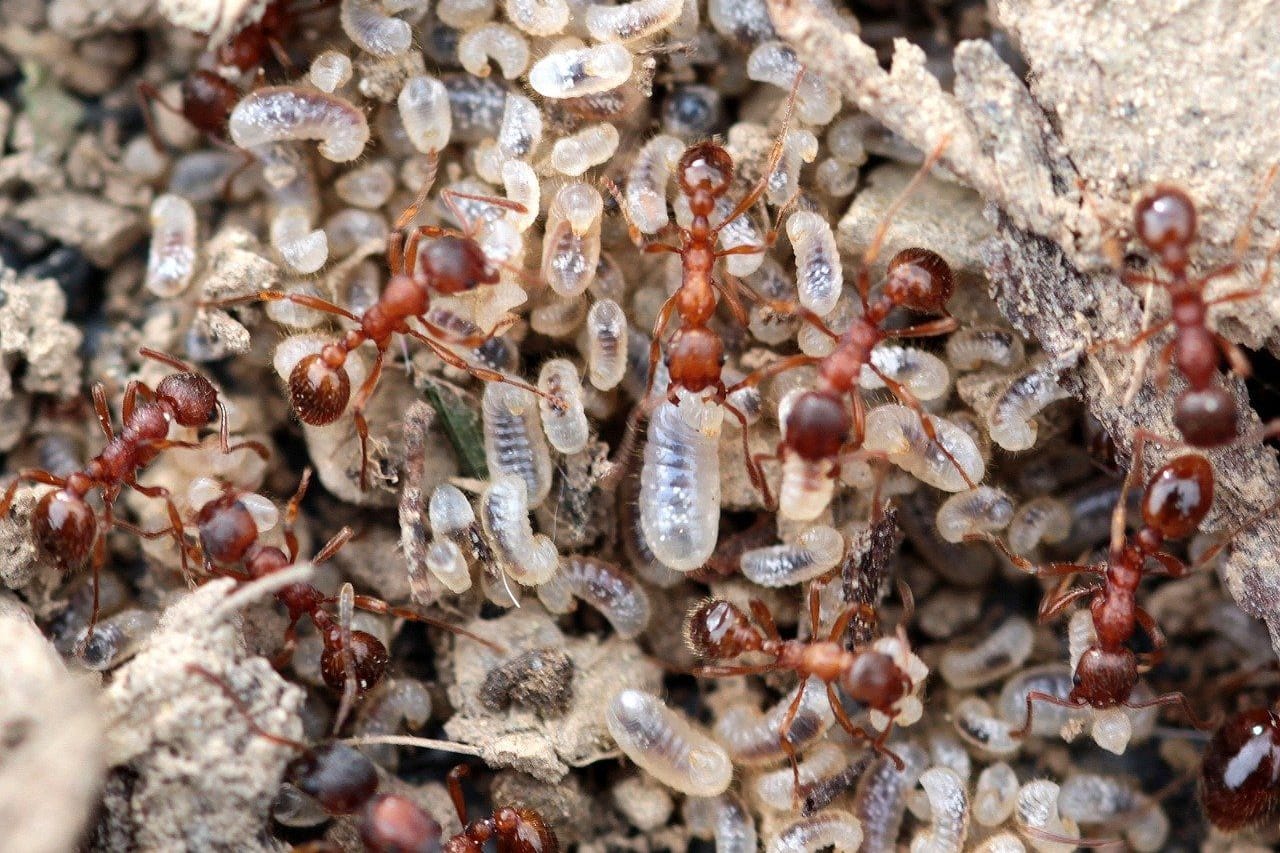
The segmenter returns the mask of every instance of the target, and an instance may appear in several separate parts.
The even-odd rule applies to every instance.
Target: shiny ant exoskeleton
[[[460,782],[469,772],[469,766],[459,764],[447,774],[448,790],[463,829],[443,844],[443,853],[482,853],[489,841],[496,841],[500,853],[558,853],[558,838],[539,813],[527,807],[506,806],[497,808],[487,817],[468,822],[464,795]]]
[[[1213,825],[1224,832],[1235,832],[1263,820],[1280,808],[1280,715],[1273,709],[1262,708],[1245,711],[1232,715],[1220,726],[1205,746],[1200,774],[1200,794],[1206,814]]]
[[[163,378],[154,390],[138,380],[130,381],[123,395],[121,433],[115,433],[102,382],[94,385],[92,393],[97,420],[108,443],[80,470],[61,478],[41,469],[22,469],[0,499],[0,517],[6,516],[21,482],[45,484],[57,487],[37,501],[31,525],[37,544],[67,574],[91,560],[93,574],[93,608],[86,639],[91,638],[99,609],[98,577],[105,560],[106,533],[114,526],[149,539],[170,535],[178,543],[184,574],[188,571],[180,514],[167,488],[138,484],[136,475],[167,448],[199,448],[199,443],[168,438],[171,424],[194,429],[219,419],[220,452],[226,454],[246,447],[266,459],[270,452],[258,441],[230,444],[227,411],[212,383],[183,362],[145,347],[139,354],[179,370]],[[145,531],[114,516],[114,505],[126,485],[144,496],[165,500],[171,526],[157,531]],[[86,498],[95,490],[100,491],[103,506],[100,518]]]

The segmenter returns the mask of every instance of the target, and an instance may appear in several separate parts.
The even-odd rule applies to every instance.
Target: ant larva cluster
[[[1206,284],[1243,268],[1199,269],[1196,200],[1168,185],[1137,198],[1132,233],[1152,269],[1120,279],[1167,290],[1171,313],[1125,341],[1082,341],[1069,358],[1051,358],[999,317],[971,252],[926,221],[951,139],[911,152],[847,100],[832,68],[806,67],[774,28],[771,0],[339,0],[159,4],[180,29],[137,30],[149,49],[119,93],[100,99],[97,160],[54,145],[63,184],[108,195],[148,237],[124,247],[89,310],[0,275],[0,446],[8,475],[0,484],[1,580],[29,605],[59,654],[109,685],[131,683],[186,587],[226,583],[247,653],[308,689],[302,741],[256,723],[250,692],[212,658],[187,673],[219,690],[256,739],[288,751],[270,821],[226,846],[343,839],[371,851],[556,851],[559,843],[676,848],[709,838],[718,850],[1062,851],[1112,843],[1152,851],[1207,831],[1169,824],[1193,768],[1177,751],[1203,747],[1200,795],[1207,823],[1229,833],[1275,819],[1280,717],[1230,696],[1252,689],[1233,663],[1263,647],[1208,571],[1230,539],[1192,539],[1214,510],[1221,448],[1262,441],[1218,370],[1246,375],[1249,362],[1207,319],[1211,306],[1257,297],[1271,272],[1241,291],[1206,296]],[[1174,435],[1144,430],[1095,442],[1071,374],[1104,348],[1133,349],[1159,337],[1153,393],[1169,397]],[[431,754],[401,774],[404,748],[455,751],[568,793],[498,804],[488,816],[468,822],[462,776]],[[895,159],[914,173],[855,235],[846,213],[865,201],[863,179]],[[44,238],[11,220],[8,182],[0,182],[0,259],[7,266]],[[39,163],[47,128],[16,125],[11,138]],[[63,313],[84,327],[86,370],[70,352]],[[67,367],[92,390],[43,381]],[[1116,473],[1115,444],[1132,448],[1125,474]],[[121,830],[105,808],[100,837]],[[120,780],[139,765],[116,755]]]

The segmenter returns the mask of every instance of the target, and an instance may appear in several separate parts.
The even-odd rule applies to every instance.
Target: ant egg
[[[1006,369],[1016,368],[1023,362],[1024,348],[1021,337],[1013,330],[997,326],[966,326],[951,334],[946,343],[947,360],[959,371],[971,371],[979,369],[984,363]]]
[[[559,577],[563,578],[574,597],[581,599],[605,616],[617,635],[623,639],[633,639],[647,627],[650,616],[649,598],[643,587],[616,565],[599,559],[578,555],[570,555],[563,559]]]
[[[945,541],[953,543],[963,542],[968,536],[999,531],[1009,524],[1013,514],[1012,500],[1002,490],[988,486],[978,486],[971,489],[951,495],[939,507],[936,517],[936,525],[938,532]]]
[[[700,838],[713,837],[716,853],[757,853],[757,836],[754,819],[741,800],[735,794],[725,794],[712,798],[690,797],[686,799],[683,812],[685,822],[691,834]]]
[[[600,255],[603,200],[596,188],[576,180],[562,186],[549,206],[543,246],[542,275],[554,291],[563,296],[577,296],[586,290],[595,274]]]
[[[503,111],[502,119],[497,138],[498,147],[504,156],[511,159],[523,159],[532,154],[541,140],[543,129],[543,118],[540,110],[529,98],[521,94],[514,92],[507,96]]]
[[[503,0],[503,8],[507,18],[524,32],[536,36],[552,36],[560,33],[569,22],[571,14],[570,6],[563,0]]]
[[[978,824],[987,827],[995,827],[1002,824],[1011,817],[1016,807],[1019,788],[1019,783],[1016,773],[1010,765],[1002,761],[989,765],[979,774],[974,793],[972,810],[973,818]]]
[[[575,133],[557,140],[553,145],[550,160],[551,167],[559,173],[576,177],[593,167],[608,162],[617,149],[620,139],[618,130],[613,124],[603,123],[588,126]]]
[[[629,49],[618,43],[606,43],[592,47],[556,51],[535,62],[527,76],[528,83],[538,94],[551,99],[564,99],[605,92],[622,84],[630,77],[633,69],[633,55]]]
[[[83,666],[93,671],[104,672],[115,667],[139,650],[157,624],[156,614],[147,610],[129,608],[100,621],[94,626],[92,638],[88,639],[88,627],[80,631],[76,646],[76,657]]]
[[[587,347],[586,356],[590,382],[596,388],[603,391],[614,388],[623,378],[627,368],[625,341],[627,330],[626,314],[613,299],[601,299],[593,304],[588,312],[586,322]]]
[[[673,570],[688,572],[701,567],[714,551],[718,535],[720,507],[720,486],[718,430],[711,435],[690,425],[676,406],[664,400],[650,418],[641,471],[640,518],[645,540],[659,561]]]
[[[683,0],[635,0],[618,5],[590,4],[585,13],[586,29],[591,38],[600,42],[621,41],[625,42],[650,37],[670,27],[680,16],[684,4]]]
[[[197,223],[195,210],[190,201],[178,195],[165,194],[156,197],[149,210],[152,233],[144,284],[150,292],[162,298],[177,296],[189,286],[195,270],[197,243]]]
[[[1071,853],[1078,845],[1065,841],[1050,840],[1049,835],[1064,839],[1079,839],[1079,831],[1074,821],[1062,819],[1059,813],[1058,804],[1060,789],[1056,783],[1048,780],[1035,780],[1020,787],[1016,805],[1017,826],[1031,846],[1041,853]]]
[[[635,155],[626,182],[625,199],[631,218],[643,234],[655,233],[667,225],[669,220],[667,200],[667,189],[684,147],[680,139],[662,133],[646,142]]]
[[[747,60],[747,74],[750,79],[771,84],[786,90],[790,90],[802,68],[793,49],[782,41],[766,41],[756,46]],[[804,72],[796,97],[796,112],[801,121],[812,126],[823,126],[829,124],[840,109],[841,100],[839,92],[817,71],[809,67]]]
[[[377,57],[396,56],[406,52],[412,44],[412,29],[406,21],[387,15],[376,0],[340,0],[340,22],[343,29],[358,48]]]
[[[889,460],[927,484],[944,491],[959,492],[982,480],[985,466],[977,446],[971,437],[959,427],[937,416],[917,413],[904,405],[890,404],[874,408],[866,414],[864,450],[886,454]],[[938,441],[931,440],[923,429],[922,418],[932,424]]]
[[[660,782],[690,796],[715,796],[725,791],[732,780],[733,766],[724,749],[680,714],[668,708],[657,698],[641,690],[627,689],[615,695],[606,710],[605,719],[609,731],[621,750],[640,767]]]
[[[482,399],[482,412],[486,459],[489,470],[494,476],[510,474],[520,477],[526,485],[530,506],[537,507],[550,492],[553,474],[550,453],[542,427],[535,395],[523,388],[500,382],[487,383]]]
[[[492,19],[496,10],[496,0],[439,0],[434,11],[438,19],[447,26],[458,30],[462,30],[482,24]]]
[[[798,211],[787,218],[786,233],[793,246],[797,270],[797,293],[800,304],[820,316],[825,316],[834,309],[843,287],[843,273],[834,234],[825,217],[809,211]]]
[[[827,526],[815,526],[807,529],[799,536],[795,544],[774,546],[748,550],[741,555],[740,562],[743,575],[753,582],[762,586],[777,588],[803,583],[825,574],[839,563],[845,552],[845,538],[839,531]]]
[[[309,212],[302,207],[290,205],[279,209],[271,219],[270,228],[271,242],[286,264],[296,272],[310,274],[320,269],[328,259],[329,249],[326,231],[312,228],[312,218]]]
[[[948,684],[955,689],[967,690],[988,685],[1004,677],[1022,665],[1030,655],[1034,639],[1034,630],[1028,621],[1018,616],[1012,616],[973,648],[967,650],[947,649],[939,660],[939,671]]]
[[[725,711],[715,723],[715,737],[725,747],[735,763],[751,766],[769,765],[786,760],[787,754],[781,743],[781,726],[797,693],[803,688],[804,694],[786,737],[798,753],[827,733],[835,721],[824,683],[816,678],[809,678],[800,686],[795,687],[780,701],[764,713],[749,705],[736,705]]]
[[[558,451],[565,454],[577,453],[585,448],[589,437],[589,426],[583,406],[581,382],[576,367],[566,359],[553,359],[544,363],[539,374],[538,389],[564,402],[563,408],[554,406],[545,398],[539,398],[543,429],[549,443]]]
[[[429,544],[425,557],[425,563],[428,571],[452,593],[461,595],[472,587],[471,573],[461,550],[455,542],[447,539],[438,539]]]
[[[845,749],[836,744],[824,741],[814,745],[798,764],[801,794],[837,777],[847,769],[849,764]],[[753,792],[756,800],[768,808],[780,812],[789,812],[792,808],[796,793],[794,772],[790,766],[758,775],[753,783]]]
[[[767,848],[769,853],[810,853],[829,848],[840,853],[856,853],[863,846],[863,832],[861,823],[854,815],[842,809],[829,808],[807,817],[800,818],[785,826]]]
[[[898,849],[896,842],[899,835],[906,810],[907,797],[922,773],[929,765],[929,755],[916,744],[908,741],[891,743],[889,747],[902,760],[904,767],[900,772],[894,762],[886,758],[880,758],[864,773],[857,786],[851,809],[862,825],[864,839],[862,849],[870,851],[893,851]]]
[[[1132,848],[1140,853],[1148,853],[1164,848],[1170,829],[1169,821],[1162,808],[1138,788],[1112,777],[1089,773],[1076,773],[1061,784],[1057,804],[1062,817],[1083,825],[1110,823],[1120,818],[1126,839]]]
[[[1010,756],[1018,751],[1022,741],[1013,737],[1010,732],[1015,728],[1014,724],[996,715],[988,703],[975,697],[968,697],[961,701],[953,711],[952,718],[958,736],[964,741],[983,753],[998,756]]]
[[[346,54],[333,50],[326,50],[315,57],[310,66],[308,76],[310,81],[317,89],[330,94],[343,87],[352,77],[352,64],[350,59]]]
[[[1059,499],[1047,496],[1039,496],[1028,501],[1016,508],[1006,531],[1007,544],[1014,553],[1025,556],[1032,553],[1041,543],[1054,544],[1061,542],[1069,535],[1072,525],[1071,510]]]
[[[870,361],[875,368],[893,380],[903,384],[919,401],[930,401],[944,397],[950,386],[950,374],[945,362],[932,354],[918,348],[885,342],[872,349]],[[877,390],[885,387],[883,380],[865,364],[859,376],[859,385],[866,390]]]
[[[318,91],[310,91],[283,86],[269,86],[250,91],[232,110],[228,123],[231,139],[238,148],[251,149],[268,143],[309,139],[320,140],[318,150],[326,159],[336,162],[350,161],[360,156],[371,134],[364,112],[344,99]]]
[[[426,75],[417,75],[406,80],[397,98],[397,106],[402,125],[411,144],[421,153],[428,154],[439,151],[448,145],[453,131],[449,92],[444,83],[437,79]]]
[[[543,534],[534,534],[529,519],[529,508],[524,481],[516,475],[504,474],[495,477],[481,497],[481,520],[482,526],[512,579],[525,586],[536,586],[549,580],[559,566],[559,556],[553,542]]]
[[[522,75],[528,67],[530,59],[530,51],[527,39],[514,28],[506,24],[490,22],[464,32],[458,41],[457,52],[458,61],[466,71],[479,77],[487,77],[490,73],[490,58],[498,63],[506,80],[513,80]]]
[[[1014,379],[996,399],[986,414],[989,435],[993,441],[1005,450],[1016,451],[1029,449],[1034,445],[1037,433],[1036,416],[1051,403],[1070,397],[1052,374],[1056,369],[1051,362],[1045,362]]]
[[[951,768],[934,766],[922,774],[918,782],[928,797],[930,827],[920,830],[913,836],[910,849],[912,853],[961,853],[969,830],[970,806],[964,780]]]

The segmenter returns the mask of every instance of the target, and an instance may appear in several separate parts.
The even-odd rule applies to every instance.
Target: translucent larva
[[[1011,329],[995,326],[966,326],[953,333],[948,339],[946,345],[947,360],[957,371],[970,371],[979,369],[984,363],[1011,370],[1020,365],[1024,357],[1024,347],[1020,336]]]
[[[635,688],[620,691],[610,702],[605,714],[606,726],[619,747],[629,758],[661,783],[691,796],[711,797],[724,792],[732,779],[733,766],[725,750],[680,714],[668,708],[656,697]]]
[[[497,139],[499,149],[504,156],[511,159],[521,159],[529,157],[537,147],[542,138],[543,122],[541,111],[528,97],[517,93],[507,95]]]
[[[1051,362],[1045,362],[1015,378],[995,400],[986,414],[989,435],[993,441],[1005,450],[1016,451],[1029,449],[1034,445],[1037,434],[1036,416],[1051,403],[1070,397],[1068,393],[1060,386],[1056,378],[1056,369]]]
[[[588,126],[577,132],[557,140],[553,145],[550,162],[553,169],[562,174],[577,177],[593,167],[608,162],[617,149],[620,137],[616,127],[608,122]]]
[[[544,297],[544,301],[533,309],[529,315],[530,328],[540,334],[553,338],[563,339],[572,335],[584,322],[587,309],[587,300],[584,294],[574,297],[563,297],[550,292]]]
[[[537,221],[541,197],[540,182],[533,168],[522,160],[510,160],[502,164],[501,175],[507,198],[524,206],[524,213],[513,210],[507,211],[506,216],[519,232],[523,233]]]
[[[913,742],[891,742],[889,746],[903,762],[904,768],[900,772],[894,762],[887,759],[879,759],[864,773],[857,786],[851,810],[862,824],[864,838],[861,850],[867,853],[890,853],[897,850],[896,843],[906,809],[907,795],[914,787],[921,774],[928,767],[929,755]]]
[[[607,618],[619,637],[632,640],[641,633],[649,622],[650,608],[648,595],[638,583],[618,566],[602,560],[578,555],[570,555],[563,559],[559,576],[563,578],[574,597],[584,601]]]
[[[919,400],[928,401],[942,398],[950,387],[950,375],[945,362],[932,354],[918,348],[889,343],[879,345],[872,350],[870,362],[878,370],[889,378],[902,384]],[[875,390],[885,387],[884,381],[865,364],[859,377],[859,385],[866,390]]]
[[[995,827],[1005,822],[1013,813],[1016,806],[1019,787],[1019,783],[1016,773],[1010,765],[1004,762],[996,762],[985,768],[979,775],[974,793],[972,814],[975,821],[982,826]]]
[[[459,594],[466,592],[472,585],[471,573],[461,549],[454,541],[447,539],[437,539],[429,545],[425,556],[425,560],[428,571],[452,593]]]
[[[782,155],[773,173],[769,176],[766,197],[771,204],[784,205],[799,192],[801,171],[804,165],[811,162],[816,158],[819,148],[817,137],[808,129],[793,129],[788,131],[784,139]]]
[[[921,415],[904,405],[890,404],[873,409],[867,413],[864,447],[868,451],[885,453],[890,460],[927,484],[945,491],[958,492],[982,480],[985,466],[977,445],[967,433],[957,426],[939,417],[927,414]],[[927,437],[921,422],[922,417],[931,422],[937,438],[936,442]],[[950,458],[941,448],[949,452]]]
[[[439,0],[435,12],[440,21],[449,27],[460,30],[464,30],[481,24],[493,18],[496,8],[496,0]]]
[[[452,132],[452,115],[448,90],[440,80],[426,75],[417,75],[406,80],[397,98],[397,105],[402,125],[411,144],[421,153],[430,154],[441,150],[449,143]]]
[[[725,251],[735,248],[763,245],[764,237],[752,218],[744,214],[724,224],[719,234],[719,247]],[[756,252],[732,254],[725,257],[725,269],[729,274],[737,276],[747,276],[760,268],[765,252]],[[735,203],[727,194],[716,201],[715,218],[722,219],[732,212]],[[684,214],[688,213],[687,199],[682,195],[678,201],[678,210]],[[682,215],[681,220],[687,224],[688,218]]]
[[[598,190],[586,183],[575,181],[562,186],[549,206],[543,246],[542,275],[555,292],[563,296],[571,297],[584,293],[594,277],[600,256],[603,200]]]
[[[634,0],[632,2],[615,5],[592,4],[587,7],[585,18],[586,29],[594,40],[602,42],[617,41],[629,41],[650,37],[673,25],[679,17],[684,4],[683,0]]]
[[[991,486],[979,486],[951,495],[939,507],[936,518],[937,531],[946,542],[957,543],[964,541],[967,536],[991,533],[1001,530],[1009,524],[1014,512],[1012,501],[1004,491]]]
[[[1016,554],[1029,555],[1042,543],[1053,544],[1061,542],[1070,534],[1072,525],[1071,510],[1062,500],[1048,496],[1039,496],[1028,501],[1016,508],[1006,531],[1007,544]]]
[[[513,27],[502,23],[490,22],[464,32],[459,39],[457,49],[458,62],[467,71],[479,77],[487,77],[490,73],[490,60],[496,61],[501,69],[504,78],[514,80],[523,74],[529,66],[530,52],[527,38]]]
[[[780,41],[768,41],[756,46],[748,58],[747,73],[751,79],[772,84],[785,90],[790,90],[801,69],[797,56],[791,47]],[[796,97],[796,113],[801,120],[810,126],[823,126],[829,124],[839,110],[841,101],[839,93],[820,72],[807,67]]]
[[[987,685],[999,680],[1019,668],[1030,655],[1034,639],[1034,631],[1029,622],[1018,616],[1012,616],[974,648],[967,650],[950,649],[943,653],[939,663],[939,671],[948,684],[956,689],[967,690]]]
[[[581,383],[576,366],[566,359],[551,359],[544,363],[539,374],[538,388],[562,401],[565,405],[558,407],[553,405],[545,398],[539,398],[543,429],[549,443],[560,453],[569,454],[576,453],[585,448],[589,437],[589,426],[583,405]]]
[[[829,808],[807,817],[800,818],[785,826],[767,848],[770,853],[811,853],[828,848],[841,853],[855,853],[862,847],[863,833],[861,822],[851,813],[842,809]]]
[[[525,389],[505,383],[493,382],[486,386],[482,400],[482,411],[486,459],[491,475],[515,474],[525,482],[531,506],[537,507],[545,499],[551,488],[552,468],[550,453],[540,421],[536,396]]]
[[[497,475],[483,494],[481,500],[481,524],[510,577],[525,586],[536,586],[547,581],[556,571],[559,559],[555,546],[546,535],[533,534],[528,514],[529,510],[524,480],[515,475]]]
[[[788,756],[780,741],[780,729],[791,704],[801,687],[797,686],[764,714],[751,705],[737,705],[726,710],[715,723],[715,735],[728,751],[735,763],[751,766],[767,766],[785,761]],[[790,728],[788,739],[798,752],[803,752],[807,746],[823,736],[833,724],[835,719],[827,697],[825,685],[817,678],[809,678],[803,686],[804,694]]]
[[[748,44],[755,44],[768,39],[777,39],[777,34],[773,28],[765,0],[708,0],[707,7],[708,18],[715,31],[728,40]]]
[[[1023,785],[1019,791],[1016,806],[1016,819],[1018,828],[1029,845],[1041,853],[1068,853],[1077,848],[1075,844],[1050,840],[1050,836],[1070,838],[1079,838],[1079,830],[1074,821],[1064,820],[1059,813],[1058,802],[1060,791],[1058,784],[1048,780],[1034,780]]]
[[[684,811],[685,822],[691,833],[700,838],[713,837],[717,853],[757,853],[757,835],[754,820],[744,803],[734,794],[725,794],[712,798],[689,797],[686,801]]]
[[[94,628],[92,638],[88,638],[88,628],[83,629],[80,633],[76,647],[76,656],[80,663],[90,670],[104,672],[118,665],[137,651],[147,639],[157,622],[155,612],[136,608],[129,608],[97,622]]]
[[[920,830],[912,837],[911,853],[960,853],[964,848],[964,843],[968,835],[970,815],[968,794],[964,780],[951,768],[935,766],[924,772],[918,781],[928,797],[930,826]]]
[[[578,97],[605,92],[622,84],[630,77],[633,69],[633,54],[628,48],[616,43],[607,43],[591,47],[556,51],[535,62],[527,76],[528,83],[536,92],[546,98],[561,99]]]
[[[718,536],[720,503],[719,428],[715,415],[723,419],[723,409],[714,403],[701,404],[714,411],[706,429],[696,429],[682,414],[678,407],[664,400],[650,418],[641,471],[640,518],[646,542],[657,558],[671,569],[688,572],[701,567],[714,551]]]
[[[833,310],[843,288],[843,273],[834,234],[826,218],[819,214],[807,211],[798,211],[787,218],[786,232],[794,250],[797,270],[797,293],[800,304],[820,316],[825,316]]]
[[[329,250],[327,234],[323,229],[312,229],[312,218],[310,212],[301,206],[291,205],[278,209],[271,220],[270,227],[271,242],[287,265],[296,272],[310,274],[320,269],[328,259]]]
[[[835,778],[847,769],[849,762],[845,750],[832,742],[820,742],[809,749],[798,765],[801,791],[806,791]],[[768,808],[781,812],[787,812],[793,808],[796,792],[794,786],[794,775],[790,765],[779,769],[760,774],[754,781],[752,788],[756,800]]]
[[[330,216],[324,223],[324,228],[327,238],[331,256],[338,258],[345,257],[364,247],[371,247],[375,245],[385,246],[386,237],[389,227],[386,219],[381,213],[353,208],[345,208]]]
[[[987,838],[971,849],[973,853],[1025,853],[1026,848],[1021,839],[1011,832],[1002,832]]]
[[[961,739],[981,752],[997,756],[1010,756],[1017,752],[1023,740],[1015,738],[1010,734],[1017,724],[1009,722],[996,714],[988,703],[975,697],[967,697],[961,701],[953,711],[952,718],[956,732]]]
[[[146,270],[145,285],[152,293],[163,298],[173,297],[181,293],[190,285],[195,269],[197,242],[197,223],[195,209],[189,200],[177,195],[165,194],[159,196],[153,201],[150,211],[152,234]]]
[[[310,139],[319,140],[318,150],[325,158],[335,162],[345,162],[357,158],[362,152],[371,134],[364,113],[345,99],[327,93],[281,86],[269,86],[250,91],[234,108],[229,118],[228,127],[232,141],[239,147],[248,149],[274,142]]]
[[[590,382],[596,388],[603,391],[615,388],[626,373],[626,341],[627,325],[625,312],[613,299],[601,299],[593,304],[588,312],[586,320],[586,334],[587,338],[586,357]]]
[[[1168,837],[1170,828],[1169,819],[1157,803],[1133,785],[1112,777],[1089,773],[1076,773],[1061,784],[1058,799],[1058,809],[1063,818],[1082,824],[1106,824],[1122,818],[1125,838],[1134,850],[1146,853],[1162,849]]]
[[[796,521],[810,521],[819,517],[830,503],[834,490],[833,472],[835,463],[831,460],[807,460],[794,453],[787,453],[782,464],[782,476],[779,492],[779,513],[781,517]]]
[[[328,93],[333,93],[346,84],[352,76],[352,63],[348,56],[335,50],[327,50],[318,55],[312,62],[309,71],[309,78],[312,84],[322,91]]]
[[[536,36],[550,36],[558,34],[564,29],[570,18],[570,7],[564,0],[503,0],[503,8],[508,19],[526,33]]]
[[[814,526],[801,533],[795,543],[748,550],[742,554],[740,563],[743,575],[755,583],[767,587],[784,587],[806,582],[827,573],[839,563],[845,551],[845,537],[832,527]]]
[[[412,44],[412,29],[406,21],[387,15],[376,0],[341,0],[340,11],[340,21],[343,29],[359,49],[376,56],[383,57],[395,56],[406,52]]]
[[[666,226],[669,220],[667,200],[667,191],[673,172],[684,149],[683,143],[674,136],[661,134],[648,141],[635,156],[626,182],[625,199],[632,219],[643,233],[654,233]]]

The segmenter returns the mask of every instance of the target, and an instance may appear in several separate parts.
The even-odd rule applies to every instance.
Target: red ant
[[[312,473],[308,468],[285,510],[283,529],[287,552],[261,541],[255,518],[242,500],[242,492],[226,485],[222,494],[199,509],[194,519],[206,568],[213,573],[246,581],[259,579],[287,569],[298,561],[298,541],[293,526]],[[323,608],[337,599],[325,595],[310,583],[300,582],[287,585],[274,594],[290,616],[282,650],[274,662],[277,669],[286,666],[296,647],[296,627],[304,615],[309,617],[322,638],[321,673],[326,684],[337,693],[346,689],[349,664],[357,697],[365,694],[384,678],[389,660],[387,649],[379,639],[365,631],[353,630]],[[354,606],[370,612],[423,622],[466,636],[500,652],[502,648],[461,628],[368,596],[356,595],[353,600]],[[309,561],[316,565],[332,557],[352,536],[352,529],[344,527]],[[230,567],[243,566],[242,572]]]
[[[1166,540],[1185,538],[1193,533],[1207,514],[1213,501],[1214,477],[1210,463],[1197,453],[1179,456],[1158,469],[1148,482],[1142,500],[1143,526],[1129,538],[1124,535],[1128,490],[1141,471],[1142,440],[1140,436],[1134,447],[1134,462],[1113,515],[1111,548],[1107,560],[1098,564],[1052,563],[1038,567],[1008,549],[997,537],[986,535],[967,538],[992,542],[1017,568],[1040,577],[1063,577],[1065,585],[1077,573],[1095,574],[1102,582],[1047,595],[1039,609],[1040,621],[1049,621],[1079,599],[1088,598],[1096,640],[1080,657],[1073,676],[1073,687],[1066,698],[1034,690],[1026,695],[1027,720],[1021,728],[1010,733],[1019,738],[1030,730],[1033,701],[1069,708],[1106,708],[1121,706],[1132,710],[1179,704],[1195,726],[1206,729],[1181,692],[1170,693],[1139,703],[1128,702],[1140,674],[1160,662],[1167,641],[1152,617],[1136,603],[1135,594],[1142,579],[1150,573],[1182,578],[1190,570],[1180,558],[1161,550]],[[1138,627],[1150,638],[1152,650],[1137,655],[1127,646]],[[1159,564],[1153,573],[1146,570],[1148,560]]]
[[[1262,820],[1280,807],[1280,716],[1273,708],[1244,711],[1231,716],[1214,734],[1205,746],[1201,770],[1201,799],[1210,822],[1221,831],[1234,832]]]
[[[95,383],[91,391],[98,422],[108,444],[80,470],[63,478],[41,469],[22,469],[0,499],[0,516],[7,515],[20,482],[51,485],[57,488],[41,497],[34,510],[31,529],[39,546],[65,574],[75,570],[91,557],[93,576],[93,610],[86,637],[91,639],[99,610],[99,574],[105,560],[106,533],[114,526],[151,540],[168,534],[178,542],[184,575],[188,569],[182,533],[182,520],[167,488],[138,484],[136,475],[167,448],[200,448],[199,442],[168,439],[172,423],[189,428],[202,427],[218,417],[221,453],[227,454],[246,447],[266,459],[270,453],[264,445],[253,440],[230,445],[227,412],[211,382],[182,361],[148,348],[141,348],[139,354],[179,370],[163,378],[154,390],[138,380],[130,381],[123,395],[121,433],[115,433],[103,383]],[[158,531],[145,531],[114,516],[114,505],[125,485],[142,495],[165,500],[171,525]],[[86,497],[94,490],[101,490],[103,514],[99,519]],[[139,394],[149,399],[139,404]]]
[[[433,292],[451,296],[500,280],[474,235],[428,225],[415,226],[406,240],[403,230],[416,215],[423,201],[422,196],[403,212],[387,240],[387,260],[392,276],[376,303],[359,315],[325,299],[303,294],[266,291],[205,303],[210,307],[224,307],[256,301],[286,301],[346,319],[358,325],[341,339],[301,359],[292,370],[288,384],[294,411],[307,424],[321,426],[333,423],[343,414],[352,395],[345,363],[353,351],[370,341],[378,351],[371,371],[355,396],[352,412],[361,445],[361,490],[367,489],[368,427],[363,412],[379,382],[385,357],[395,334],[407,335],[423,343],[444,362],[483,381],[509,383],[562,406],[558,398],[500,372],[469,363],[447,344],[476,347],[492,338],[499,330],[461,335],[427,319]],[[526,211],[522,204],[504,199],[445,190],[440,195],[459,222],[468,222],[456,202],[460,200],[478,201],[516,212]],[[419,244],[422,237],[434,237],[420,254]],[[426,330],[426,334],[408,325],[415,318]]]
[[[694,674],[710,677],[759,674],[792,669],[804,681],[814,676],[826,684],[828,701],[837,721],[854,739],[870,741],[873,748],[891,758],[900,770],[904,765],[900,757],[884,747],[893,724],[874,737],[848,717],[836,689],[858,702],[893,719],[896,704],[915,689],[912,679],[889,654],[869,648],[848,651],[841,642],[852,619],[869,611],[873,620],[876,613],[864,604],[853,605],[840,614],[825,640],[782,640],[768,607],[757,598],[749,601],[754,622],[737,606],[725,600],[708,599],[691,610],[685,619],[685,640],[696,655],[714,660],[728,660],[749,652],[760,652],[773,659],[765,664],[700,667]],[[780,727],[779,743],[791,762],[797,792],[800,784],[797,756],[788,736],[805,694],[801,688],[790,705]],[[820,585],[813,583],[809,593],[810,625],[820,626]]]
[[[483,853],[489,840],[496,840],[499,853],[558,853],[558,840],[554,832],[537,812],[527,807],[506,806],[497,808],[488,817],[469,822],[461,782],[469,772],[469,766],[459,764],[447,774],[448,790],[463,829],[444,844],[442,853]]]

